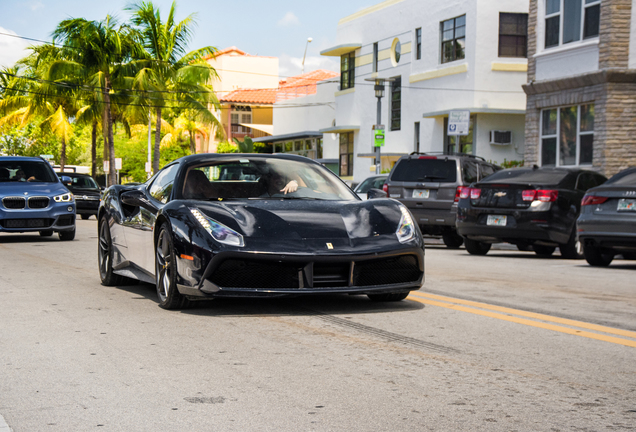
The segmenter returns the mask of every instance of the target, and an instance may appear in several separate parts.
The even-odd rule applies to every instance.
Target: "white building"
[[[521,87],[526,81],[528,0],[388,0],[340,20],[337,29],[337,45],[320,53],[326,56],[339,56],[341,60],[340,90],[335,93],[336,102],[335,125],[321,130],[325,133],[338,133],[341,177],[360,181],[374,171],[372,126],[376,124],[376,100],[373,78],[394,79],[393,83],[387,83],[381,107],[381,124],[385,125],[385,145],[382,149],[382,170],[389,170],[400,156],[414,152],[467,152],[496,162],[524,159],[524,119],[526,99]],[[457,147],[456,137],[445,134],[448,115],[450,110],[469,110],[471,114],[471,134],[461,138]],[[511,133],[495,134],[490,131],[505,131]]]

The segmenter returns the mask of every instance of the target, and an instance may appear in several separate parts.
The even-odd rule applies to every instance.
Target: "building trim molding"
[[[585,87],[589,87],[606,83],[636,83],[636,69],[612,68],[599,71],[554,80],[536,81],[532,81],[522,86],[522,87],[527,96]]]
[[[413,83],[433,79],[452,75],[464,73],[468,71],[468,63],[464,63],[459,65],[436,70],[413,74],[409,76],[409,82]]]
[[[512,63],[492,62],[491,67],[491,71],[514,72],[527,72],[528,68],[528,63]]]

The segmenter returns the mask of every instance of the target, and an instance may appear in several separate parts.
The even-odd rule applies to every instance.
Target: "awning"
[[[363,46],[359,43],[354,43],[350,44],[344,44],[329,48],[320,52],[321,56],[334,56],[338,57],[356,50]]]
[[[268,134],[271,135],[273,134],[273,125],[261,124],[249,124],[239,123],[241,126],[250,128],[258,130]]]
[[[323,129],[321,129],[318,131],[324,134],[325,133],[338,133],[349,132],[358,131],[360,128],[360,126],[344,125],[346,126],[335,126]]]
[[[302,139],[317,138],[323,138],[323,132],[311,131],[304,131],[295,133],[283,134],[274,136],[262,137],[253,139],[254,142],[271,143],[281,141],[286,141]]]
[[[460,110],[469,111],[471,115],[474,114],[506,114],[521,115],[525,115],[526,111],[524,110],[507,109],[485,108],[480,108],[475,107],[471,108],[457,108],[439,111],[425,113],[421,116],[424,118],[448,117],[450,111]]]

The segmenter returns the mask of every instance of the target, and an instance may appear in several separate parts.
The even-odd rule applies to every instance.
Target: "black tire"
[[[625,252],[621,254],[625,260],[636,260],[636,253],[630,252],[632,253],[625,253]]]
[[[90,214],[81,214],[80,216],[82,220],[86,220],[90,218]]]
[[[401,292],[399,293],[395,293],[373,294],[367,294],[368,298],[372,301],[377,302],[394,302],[404,300],[409,294],[409,292]]]
[[[58,232],[59,239],[62,241],[72,241],[75,237],[76,232],[75,228],[71,230],[61,231]]]
[[[43,237],[49,237],[53,235],[53,230],[44,230],[39,232],[39,235]]]
[[[517,247],[519,251],[533,251],[532,246],[524,243],[522,244],[516,244],[516,248]]]
[[[583,248],[585,258],[588,263],[593,266],[600,267],[608,267],[614,258],[614,254],[608,253],[603,253],[602,250],[594,246],[589,245],[585,245]]]
[[[562,257],[566,259],[583,259],[584,256],[583,251],[583,247],[579,240],[576,234],[576,225],[572,231],[568,243],[559,245],[559,249]]]
[[[188,306],[189,302],[187,298],[179,293],[176,282],[177,278],[176,262],[172,235],[167,225],[162,225],[160,229],[155,248],[156,264],[156,288],[159,301],[159,306],[165,309],[172,310],[182,309]]]
[[[485,243],[469,239],[465,239],[464,242],[466,249],[470,254],[475,255],[486,255],[490,250],[492,245],[489,243]]]
[[[462,244],[464,243],[464,239],[458,234],[454,231],[442,234],[442,238],[445,245],[450,249],[459,249]]]
[[[533,245],[533,248],[536,254],[543,257],[548,257],[552,255],[556,249],[557,248],[552,246],[538,245]]]
[[[112,243],[109,226],[106,216],[103,216],[99,222],[98,231],[98,261],[100,277],[102,285],[108,286],[123,285],[127,278],[113,273],[112,262],[113,252]]]

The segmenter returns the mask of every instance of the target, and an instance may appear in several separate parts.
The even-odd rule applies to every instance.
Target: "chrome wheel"
[[[100,272],[101,279],[104,280],[111,266],[110,255],[110,235],[109,235],[107,223],[103,222],[100,227],[98,257]]]
[[[177,273],[174,248],[171,234],[167,225],[163,225],[160,230],[156,245],[156,288],[159,301],[159,306],[165,309],[181,309],[187,306],[189,303],[188,299],[179,293],[177,286]]]

